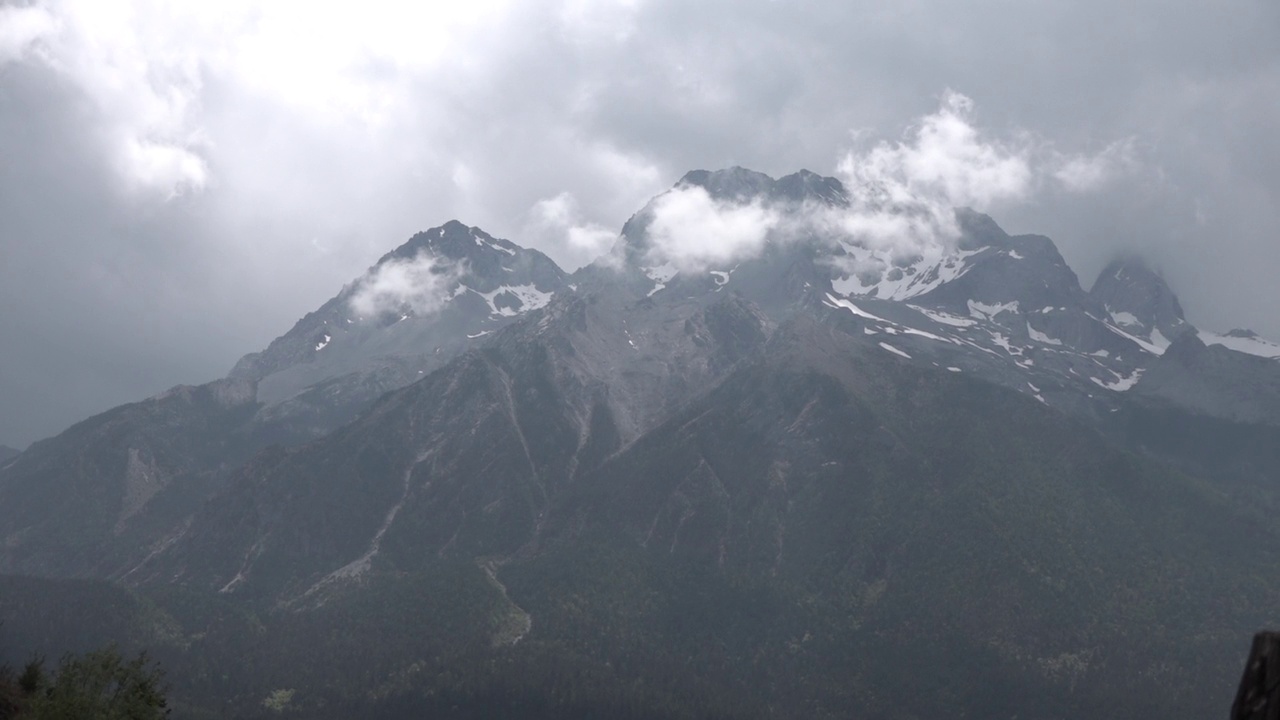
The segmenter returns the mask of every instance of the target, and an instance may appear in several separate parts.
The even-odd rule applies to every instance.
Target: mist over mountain
[[[292,711],[311,717],[935,717],[1204,717],[1227,708],[1250,633],[1277,620],[1280,532],[1269,519],[1280,506],[1280,345],[1245,331],[1217,334],[1193,327],[1164,277],[1135,256],[1109,264],[1087,290],[1048,236],[1008,234],[988,215],[942,202],[953,195],[979,197],[1000,181],[939,192],[910,182],[888,160],[831,178],[804,171],[778,178],[743,168],[690,172],[638,210],[599,259],[569,274],[544,254],[454,220],[412,236],[261,350],[243,356],[223,379],[174,389],[85,420],[0,465],[0,650],[14,654],[78,627],[110,627],[113,639],[150,648],[169,665],[184,712],[268,717],[263,699],[288,687]],[[1021,183],[1020,165],[997,158],[993,176]],[[102,606],[72,613],[85,596]]]

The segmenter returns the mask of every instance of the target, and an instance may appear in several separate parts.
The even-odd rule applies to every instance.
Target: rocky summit
[[[626,222],[611,253],[570,274],[539,252],[454,221],[413,236],[224,378],[110,410],[0,462],[0,651],[88,632],[148,648],[166,663],[184,716],[272,717],[286,688],[292,713],[305,717],[988,718],[1200,717],[1226,711],[1250,633],[1275,622],[1280,584],[1280,532],[1270,520],[1280,503],[1280,346],[1245,330],[1219,334],[1193,328],[1164,278],[1137,258],[1118,258],[1086,291],[1049,237],[1006,234],[993,219],[968,209],[897,207],[807,170],[782,178],[739,169],[691,172]]]

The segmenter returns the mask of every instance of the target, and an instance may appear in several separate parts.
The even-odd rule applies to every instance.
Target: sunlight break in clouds
[[[31,63],[56,73],[88,100],[96,112],[92,120],[102,151],[130,192],[164,198],[203,190],[211,181],[211,152],[205,104],[208,85],[229,96],[257,99],[322,126],[350,123],[376,129],[404,113],[412,78],[448,63],[466,62],[469,55],[458,46],[509,4],[506,0],[416,4],[371,0],[357,8],[349,3],[241,0],[212,3],[171,3],[160,0],[46,0],[22,7],[0,7],[0,66],[14,62]]]
[[[55,33],[58,29],[58,22],[48,11],[40,7],[21,7],[5,6],[0,8],[0,64],[20,59],[30,53],[39,53],[38,41]]]
[[[410,259],[392,259],[381,263],[360,280],[348,301],[349,307],[362,319],[375,318],[384,313],[410,311],[419,316],[435,313],[448,301],[450,289],[462,273],[461,268],[424,251]]]
[[[201,88],[201,44],[188,34],[189,24],[171,22],[175,13],[143,3],[111,3],[62,0],[0,10],[0,65],[24,61],[42,66],[66,79],[89,100],[96,111],[94,133],[103,145],[102,151],[129,191],[136,193],[157,193],[164,198],[202,189],[209,180],[208,165],[202,153],[208,143],[197,121]]]

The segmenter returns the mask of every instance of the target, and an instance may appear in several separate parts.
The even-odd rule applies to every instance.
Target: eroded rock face
[[[415,568],[430,557],[508,557],[537,550],[545,521],[561,497],[606,459],[653,428],[690,399],[700,396],[766,343],[768,320],[749,303],[735,296],[714,294],[693,300],[672,295],[662,300],[584,291],[562,299],[498,333],[486,347],[465,354],[421,382],[385,397],[360,419],[325,440],[244,472],[226,494],[201,514],[179,543],[151,560],[134,576],[150,582],[178,582],[271,602],[308,605],[387,564]],[[317,533],[313,513],[343,507],[342,521]]]
[[[124,475],[124,495],[120,512],[115,528],[115,534],[120,534],[126,526],[126,522],[140,511],[167,484],[168,478],[155,462],[149,452],[135,448],[129,448],[128,459]]]

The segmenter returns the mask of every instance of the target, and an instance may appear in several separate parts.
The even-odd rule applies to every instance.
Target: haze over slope
[[[853,184],[803,171],[777,179],[743,168],[691,172],[636,212],[600,260],[568,275],[544,255],[454,221],[414,236],[261,351],[245,356],[225,379],[174,390],[88,419],[0,467],[0,571],[66,579],[109,579],[146,599],[135,605],[98,586],[18,583],[24,604],[0,604],[0,621],[36,623],[90,588],[187,674],[183,702],[252,717],[275,688],[296,688],[295,709],[313,716],[529,713],[656,717],[1014,716],[1033,704],[1041,718],[1203,716],[1226,705],[1245,637],[1275,620],[1280,536],[1267,520],[1280,506],[1280,358],[1268,340],[1198,331],[1160,275],[1132,257],[1108,266],[1087,292],[1050,238],[1006,233],[986,214],[944,206],[946,175],[920,185],[901,156]],[[1001,177],[1018,178],[1018,163],[991,157]]]

